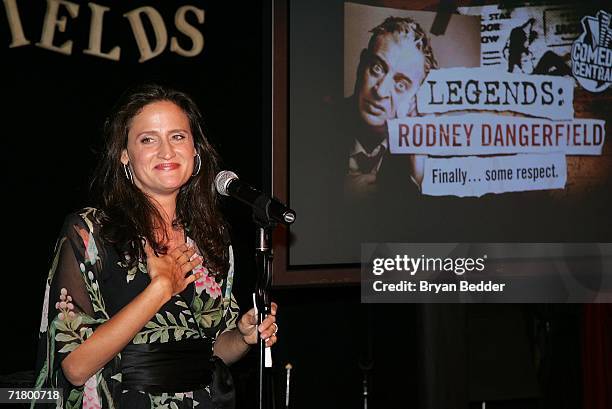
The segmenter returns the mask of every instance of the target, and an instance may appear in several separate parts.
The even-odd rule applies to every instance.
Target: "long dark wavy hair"
[[[101,229],[102,239],[112,244],[119,253],[125,256],[129,267],[133,267],[140,258],[145,258],[143,239],[147,241],[156,253],[165,254],[168,250],[155,235],[155,228],[163,225],[162,215],[148,197],[126,177],[123,165],[120,160],[122,151],[127,148],[128,134],[133,118],[141,112],[144,107],[154,102],[169,101],[181,108],[188,118],[196,150],[201,159],[201,170],[180,188],[177,198],[176,215],[173,225],[183,227],[201,251],[210,274],[220,278],[227,273],[229,263],[224,219],[219,209],[214,179],[219,169],[219,156],[204,134],[202,128],[202,116],[196,104],[187,94],[156,84],[138,85],[126,91],[115,105],[103,128],[104,148],[92,180],[91,186],[97,206],[102,210]]]

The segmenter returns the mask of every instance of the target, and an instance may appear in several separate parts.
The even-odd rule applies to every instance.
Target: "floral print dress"
[[[205,408],[212,407],[208,388],[180,393],[166,393],[158,395],[122,388],[121,353],[115,357],[80,387],[70,384],[64,375],[60,364],[67,355],[92,335],[97,326],[108,320],[143,290],[150,281],[144,260],[140,260],[135,267],[128,269],[126,261],[110,246],[104,246],[100,236],[99,209],[87,208],[67,217],[56,245],[54,258],[47,278],[39,338],[35,388],[59,388],[63,389],[63,398],[47,407],[96,409],[101,408],[150,408],[179,409],[196,407]],[[230,245],[229,272],[219,283],[209,275],[204,262],[193,271],[204,272],[203,276],[165,304],[132,340],[133,344],[178,342],[182,340],[203,338],[214,342],[217,336],[236,327],[239,308],[232,294],[233,257]],[[45,406],[32,401],[32,407]],[[187,237],[187,244],[194,243]]]

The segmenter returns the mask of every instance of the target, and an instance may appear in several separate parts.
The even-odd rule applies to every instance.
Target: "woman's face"
[[[127,149],[122,151],[121,162],[125,165],[129,164],[132,171],[135,185],[151,197],[156,197],[176,194],[180,188],[189,180],[193,172],[195,151],[194,142],[188,118],[182,109],[170,101],[158,101],[145,106],[132,120],[128,135]]]

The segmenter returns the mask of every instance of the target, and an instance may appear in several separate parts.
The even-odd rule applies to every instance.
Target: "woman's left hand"
[[[238,323],[238,329],[242,336],[245,343],[252,345],[257,343],[257,338],[256,327],[258,330],[262,339],[266,340],[266,346],[269,347],[277,342],[277,336],[278,326],[276,323],[276,316],[277,304],[273,302],[271,304],[271,312],[258,327],[257,324],[257,316],[254,307],[242,316]]]

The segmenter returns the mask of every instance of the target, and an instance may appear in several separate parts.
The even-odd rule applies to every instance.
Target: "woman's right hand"
[[[61,364],[64,374],[71,383],[78,386],[82,385],[93,376],[130,343],[134,337],[173,295],[180,293],[191,283],[200,277],[201,273],[185,275],[201,262],[201,258],[197,256],[190,260],[195,253],[195,249],[182,245],[164,255],[156,256],[152,248],[146,243],[145,248],[148,272],[152,282],[129,303],[107,321],[95,329],[93,334],[63,359]]]
[[[199,255],[191,260],[196,251],[195,247],[188,247],[185,243],[173,249],[164,255],[156,255],[148,243],[145,246],[145,252],[147,256],[147,270],[152,282],[159,283],[165,291],[168,299],[177,294],[182,292],[189,284],[201,277],[202,273],[191,274],[186,275],[202,262],[202,258]]]

